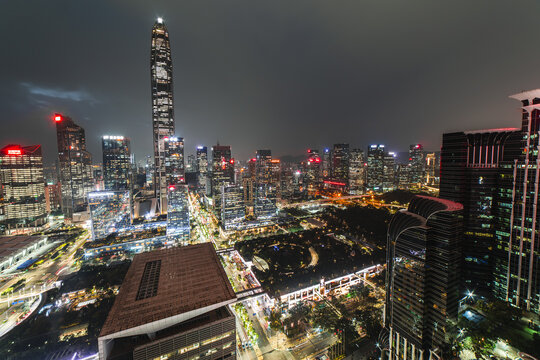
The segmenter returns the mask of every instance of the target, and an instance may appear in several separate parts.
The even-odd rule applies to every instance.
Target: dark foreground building
[[[540,147],[540,89],[515,94],[511,98],[521,101],[521,128],[514,128],[444,134],[441,155],[441,172],[440,197],[460,202],[464,204],[464,244],[463,283],[468,290],[483,290],[489,295],[536,313],[540,313],[540,255],[539,236],[540,214],[537,210],[540,178],[540,159],[538,155]]]
[[[236,337],[235,318],[227,306],[236,301],[236,297],[211,243],[195,245],[154,251],[135,256],[123,282],[119,293],[103,327],[98,342],[100,359],[199,359],[203,360],[236,359]]]
[[[417,195],[410,203],[408,209],[397,212],[391,220],[388,232],[387,255],[387,285],[384,321],[388,336],[384,358],[391,359],[431,359],[437,355],[446,342],[445,335],[448,321],[457,320],[459,297],[459,272],[461,252],[462,217],[463,205],[451,201]]]

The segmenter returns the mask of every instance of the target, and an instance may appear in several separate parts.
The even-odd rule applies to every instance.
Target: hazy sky
[[[218,142],[232,146],[233,156],[245,160],[259,148],[271,148],[274,155],[299,155],[309,147],[315,148],[342,142],[364,148],[371,143],[385,143],[390,150],[403,151],[412,143],[422,142],[429,149],[439,149],[443,131],[519,126],[518,103],[507,96],[522,90],[540,87],[539,1],[479,0],[452,1],[380,0],[322,1],[276,0],[258,1],[204,0],[146,1],[0,0],[0,123],[0,147],[9,143],[42,144],[48,163],[56,157],[56,134],[51,115],[61,111],[86,129],[87,142],[96,162],[101,162],[101,134],[130,136],[138,160],[152,151],[149,59],[151,28],[157,16],[163,17],[170,33],[174,70],[176,135],[184,136],[188,155],[199,143],[210,146]]]

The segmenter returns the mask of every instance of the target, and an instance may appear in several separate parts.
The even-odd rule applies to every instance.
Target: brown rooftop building
[[[209,359],[235,359],[236,337],[235,320],[227,305],[236,301],[236,296],[233,290],[211,243],[201,244],[143,253],[135,256],[123,282],[119,293],[101,331],[99,339],[99,359]]]

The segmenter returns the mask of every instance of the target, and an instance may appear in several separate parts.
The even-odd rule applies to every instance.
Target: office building
[[[425,166],[425,155],[424,150],[422,144],[415,144],[409,146],[409,157],[408,161],[409,167],[408,175],[410,184],[420,184],[424,182]]]
[[[540,179],[540,160],[538,155],[540,120],[540,89],[523,92],[510,97],[522,103],[521,127],[445,134],[441,153],[440,196],[452,200],[462,201],[465,207],[464,286],[478,286],[482,291],[491,292],[497,298],[536,313],[540,313],[540,279],[537,275],[540,270],[539,241],[536,230],[540,221],[537,210],[538,186]]]
[[[350,155],[349,144],[334,144],[332,154],[332,180],[338,182],[348,184],[349,169]]]
[[[384,154],[383,172],[383,191],[385,192],[394,190],[396,187],[396,160],[395,162],[396,154],[393,152],[389,152]]]
[[[46,214],[45,187],[43,175],[43,161],[41,145],[24,146],[12,144],[6,146],[0,150],[0,224],[6,234],[21,234],[37,230],[46,223]]]
[[[88,199],[92,224],[92,239],[97,240],[105,238],[109,235],[118,231],[131,224],[130,192],[126,190],[120,191],[105,191],[89,192]]]
[[[372,145],[368,148],[367,159],[367,189],[371,191],[378,192],[382,192],[383,190],[384,175],[386,150],[384,145]]]
[[[164,213],[164,207],[166,202],[167,190],[167,183],[165,163],[166,152],[165,145],[166,138],[174,137],[175,131],[174,113],[173,92],[173,70],[169,34],[162,18],[158,18],[154,24],[152,29],[151,50],[151,87],[152,109],[153,135],[154,159],[154,178],[153,182],[155,195],[158,200],[159,211]]]
[[[85,211],[87,206],[87,194],[94,189],[92,177],[92,158],[90,154],[86,149],[86,143],[85,132],[83,128],[73,122],[71,118],[58,114],[54,114],[54,120],[56,124],[59,174],[62,192],[61,196],[62,202],[62,211],[67,218],[72,218],[74,212]]]
[[[366,173],[366,169],[364,156],[364,152],[359,149],[352,149],[350,152],[349,169],[349,174],[348,176],[349,182],[348,186],[350,195],[359,195],[364,193],[365,189]]]
[[[257,184],[254,193],[254,215],[257,220],[273,220],[277,217],[276,194],[276,189],[273,185],[261,184]]]
[[[431,153],[427,153],[425,160],[425,185],[431,186],[438,187],[440,178],[439,171],[440,173],[440,153],[435,152]]]
[[[388,337],[387,350],[389,359],[405,359],[417,360],[441,358],[439,351],[446,341],[445,337],[448,321],[457,321],[459,298],[459,275],[461,252],[462,221],[463,205],[451,201],[417,195],[410,203],[407,210],[400,210],[393,217],[388,228],[386,299],[384,322]]]
[[[131,165],[132,167],[130,140],[123,136],[116,136],[104,135],[102,139],[103,165],[103,174],[104,190],[129,190],[131,181]]]
[[[322,161],[319,155],[319,151],[315,149],[308,149],[307,152],[308,156],[304,168],[304,175],[305,187],[308,195],[312,196],[317,195],[321,187],[323,179],[322,174]]]
[[[55,184],[49,184],[45,185],[45,205],[47,213],[55,212],[61,209],[61,187],[59,183]]]
[[[330,179],[332,170],[332,159],[331,152],[329,148],[324,148],[323,151],[321,159],[322,163],[322,176],[323,180],[327,180]]]
[[[271,163],[272,159],[271,150],[257,150],[255,158],[256,159],[255,166],[255,180],[257,184],[270,184],[272,179],[272,170]]]
[[[225,185],[231,185],[235,183],[234,178],[235,174],[234,169],[235,162],[231,155],[231,147],[217,144],[217,145],[212,147],[211,188],[212,200],[214,211],[217,217],[220,218],[221,214],[221,205],[222,201],[221,196],[221,188]]]
[[[276,197],[277,199],[281,199],[281,163],[280,159],[272,159],[271,162],[271,182],[270,182],[274,187],[275,185]]]
[[[179,137],[168,137],[164,139],[165,155],[165,163],[166,181],[168,186],[174,184],[185,183],[185,174],[184,151],[184,143],[183,138]]]
[[[142,253],[135,256],[125,277],[114,303],[102,328],[98,340],[99,360],[131,359],[135,360],[150,359],[236,359],[236,319],[227,306],[236,301],[236,296],[211,242],[202,244],[171,248]]]
[[[210,186],[208,186],[209,179],[208,172],[208,154],[206,146],[198,146],[196,154],[196,161],[197,167],[196,169],[198,173],[198,189],[201,194],[207,195],[209,190]]]
[[[503,156],[504,146],[507,138],[513,135],[516,129],[495,129],[497,130],[475,131],[444,134],[441,155],[441,166],[442,180],[440,188],[440,197],[464,204],[464,224],[462,270],[462,292],[473,291],[478,294],[490,295],[493,286],[495,221],[497,210],[497,200],[499,169]]]
[[[190,218],[188,185],[178,183],[169,185],[168,191],[167,218],[167,236],[182,245],[187,245],[190,239]]]
[[[223,185],[221,191],[222,194],[221,199],[222,202],[221,207],[221,220],[223,229],[227,231],[237,229],[242,224],[245,219],[246,211],[244,200],[244,189],[237,185]]]

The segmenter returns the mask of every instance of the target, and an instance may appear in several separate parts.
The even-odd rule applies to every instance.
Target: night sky
[[[101,134],[130,136],[137,160],[152,152],[152,137],[149,64],[151,29],[156,18],[162,15],[170,33],[174,70],[176,133],[186,139],[186,153],[193,153],[196,144],[213,145],[218,142],[232,146],[233,156],[247,160],[257,149],[270,148],[276,156],[301,154],[307,147],[319,148],[343,141],[364,149],[369,143],[385,143],[390,150],[403,151],[412,143],[422,142],[430,150],[439,149],[442,133],[446,131],[519,126],[518,103],[508,98],[512,93],[540,87],[539,1],[480,0],[450,1],[380,0],[322,1],[306,0],[228,1],[220,0],[145,1],[0,0],[0,96],[1,122],[0,143],[42,144],[48,163],[56,157],[56,135],[51,115],[61,111],[86,129],[87,141],[95,162],[101,162]]]

